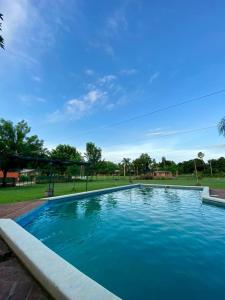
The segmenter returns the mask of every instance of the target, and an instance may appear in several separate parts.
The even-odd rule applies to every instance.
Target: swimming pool
[[[90,196],[80,199],[71,199],[67,201],[55,201],[39,210],[33,220],[23,226],[24,228],[73,265],[106,288],[122,298],[129,299],[225,299],[225,209],[208,205],[202,204],[200,191],[175,189],[157,188],[143,186],[110,193]]]

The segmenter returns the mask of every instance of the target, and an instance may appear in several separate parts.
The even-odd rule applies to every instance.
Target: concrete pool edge
[[[63,300],[74,300],[72,299],[89,300],[95,299],[104,300],[117,300],[121,299],[112,293],[92,279],[81,272],[76,268],[54,252],[35,237],[24,229],[21,225],[17,223],[27,218],[29,219],[34,217],[40,211],[52,203],[60,201],[65,201],[71,198],[76,199],[81,199],[88,196],[95,195],[139,187],[140,187],[140,184],[128,184],[130,185],[109,188],[85,192],[66,195],[47,198],[44,199],[46,202],[17,218],[17,222],[10,219],[0,219],[0,236],[16,255],[28,270],[43,287],[46,291],[56,299]]]
[[[209,187],[205,187],[207,186],[203,187],[202,197],[202,201],[206,203],[225,207],[225,199],[220,198],[212,196],[210,196],[210,191]]]
[[[21,215],[15,219],[16,222],[22,226],[24,226],[36,216],[39,212],[39,211],[44,209],[52,204],[61,202],[73,200],[77,199],[78,200],[84,198],[88,196],[93,196],[108,193],[125,190],[141,186],[141,184],[137,183],[139,184],[129,184],[124,186],[120,186],[102,189],[94,190],[86,192],[84,192],[69,194],[64,195],[45,198],[40,199],[46,202],[37,207]]]
[[[147,184],[143,183],[145,184],[139,184],[142,186],[149,186],[157,188],[167,188],[180,189],[195,190],[202,191],[201,198],[202,196],[202,202],[218,206],[222,206],[225,207],[225,199],[220,198],[216,197],[210,196],[210,188],[207,186],[189,186],[175,185],[157,184]]]
[[[119,300],[120,298],[115,295],[77,269],[53,251],[11,219],[0,219],[0,236],[17,256],[34,277],[45,289],[54,299],[67,300],[77,299],[84,300],[94,299]]]
[[[216,205],[225,206],[225,199],[210,196],[210,192],[209,187],[205,186],[194,186],[172,185],[160,184],[141,183],[137,183],[133,184],[130,184],[122,186],[113,187],[109,188],[101,189],[85,192],[76,193],[64,195],[45,198],[41,199],[46,202],[39,206],[16,218],[16,222],[23,226],[24,226],[41,210],[48,206],[54,204],[57,200],[57,202],[61,202],[78,199],[81,199],[88,196],[93,196],[116,191],[138,187],[145,186],[149,186],[157,188],[165,188],[182,189],[202,191],[202,201],[206,203]]]

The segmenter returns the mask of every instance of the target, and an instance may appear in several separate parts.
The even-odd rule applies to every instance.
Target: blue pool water
[[[225,209],[214,206],[202,204],[200,192],[198,191],[142,187],[63,202],[44,208],[25,228],[45,244],[80,270],[117,295],[125,299],[189,299],[225,299]]]

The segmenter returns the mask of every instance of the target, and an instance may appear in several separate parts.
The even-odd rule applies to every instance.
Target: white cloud
[[[98,83],[103,84],[105,84],[113,81],[117,79],[118,78],[114,75],[113,75],[109,74],[111,75],[106,75],[99,79],[98,78]]]
[[[93,39],[89,42],[89,46],[102,49],[106,54],[112,56],[112,57],[116,54],[112,45],[116,37],[116,39],[121,38],[122,32],[126,31],[128,27],[128,23],[126,17],[126,5],[123,4],[109,15],[106,19],[103,27],[96,35],[95,39]]]
[[[115,53],[113,47],[112,47],[110,42],[104,39],[102,40],[104,41],[98,40],[92,40],[88,42],[90,43],[88,43],[90,47],[98,49],[102,49],[106,54],[113,57]]]
[[[169,160],[174,160],[175,162],[179,162],[185,160],[193,159],[199,151],[203,151],[205,155],[205,161],[214,158],[218,158],[224,155],[224,149],[225,145],[216,145],[198,146],[191,148],[184,148],[170,145],[166,146],[162,144],[150,142],[143,142],[145,143],[132,144],[128,144],[113,146],[103,147],[103,157],[107,160],[111,160],[116,162],[120,162],[123,157],[128,157],[134,159],[138,157],[142,153],[149,153],[149,155],[159,161],[163,155]]]
[[[60,1],[52,1],[51,5],[46,5],[41,1],[19,0],[0,0],[1,13],[4,15],[4,21],[2,25],[3,35],[5,40],[6,56],[4,56],[4,64],[8,61],[12,63],[16,60],[16,64],[20,63],[27,66],[31,66],[34,64],[40,64],[40,57],[52,47],[56,40],[56,35],[61,25],[56,20],[62,15],[63,3]],[[48,9],[48,19],[45,18],[44,10]]]
[[[37,82],[41,82],[41,78],[38,76],[33,76],[32,79]]]
[[[30,105],[34,103],[45,103],[46,101],[47,100],[43,98],[38,96],[28,95],[23,95],[19,96],[20,101],[26,104]]]
[[[67,119],[72,120],[81,118],[81,117],[94,111],[99,105],[103,105],[106,100],[107,92],[100,90],[92,90],[87,93],[79,98],[78,98],[71,99],[67,101],[66,102],[63,109],[61,110],[57,110],[48,116],[48,121],[51,122],[56,122],[61,121]]]
[[[127,21],[125,12],[126,6],[121,6],[120,8],[115,11],[107,18],[106,22],[105,35],[109,37],[113,37],[116,36],[121,35],[121,32],[127,30],[128,26],[128,22]]]
[[[2,25],[2,27],[4,34],[5,43],[9,48],[12,43],[14,43],[17,38],[17,34],[21,29],[25,29],[26,23],[28,19],[28,11],[30,10],[29,6],[29,2],[25,0],[18,0],[10,1],[2,0],[1,7],[1,11],[4,15],[4,21]]]
[[[86,75],[91,76],[95,74],[95,72],[91,69],[86,69],[85,72]]]
[[[197,128],[182,130],[165,130],[158,128],[160,129],[151,130],[146,133],[147,138],[148,137],[153,137],[151,138],[158,137],[163,137],[176,135],[190,133],[194,132],[203,131],[213,128],[217,127],[217,125],[212,125],[210,126]]]
[[[121,72],[119,73],[126,75],[133,75],[137,73],[137,70],[133,68],[129,69],[125,69],[121,70]]]
[[[159,77],[160,73],[159,72],[155,72],[154,75],[153,73],[149,80],[149,83],[152,84],[154,80],[155,80]]]

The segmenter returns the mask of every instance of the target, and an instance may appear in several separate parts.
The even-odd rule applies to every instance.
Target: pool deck
[[[2,239],[0,239],[0,300],[11,299],[23,300],[25,299],[29,300],[36,299],[42,300],[53,299],[40,285],[30,274]]]
[[[210,189],[210,196],[216,197],[220,198],[225,199],[225,189]]]
[[[44,203],[46,202],[42,200],[35,200],[33,201],[26,201],[8,204],[1,204],[0,207],[0,219],[3,218],[7,218],[14,219],[25,213],[26,213]]]
[[[0,239],[0,300],[7,299],[28,300],[37,299],[42,300],[53,299],[41,286],[26,269],[2,239]],[[36,201],[31,201],[21,202],[10,204],[4,204],[0,205],[0,218],[9,218],[14,219],[23,214],[42,204],[43,201],[38,200]]]

